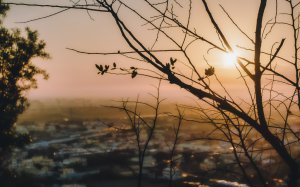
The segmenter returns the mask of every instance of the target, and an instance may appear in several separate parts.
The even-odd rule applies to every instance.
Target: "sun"
[[[235,66],[237,62],[237,58],[238,58],[236,53],[234,52],[228,52],[230,53],[225,53],[224,60],[225,62],[224,63],[225,67],[233,67]]]

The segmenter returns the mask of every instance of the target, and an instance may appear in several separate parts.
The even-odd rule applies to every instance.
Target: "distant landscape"
[[[32,137],[32,143],[23,148],[16,148],[7,164],[11,172],[11,179],[6,181],[5,185],[18,186],[24,183],[31,186],[45,186],[50,187],[61,186],[66,187],[107,186],[135,186],[138,165],[137,149],[133,133],[123,112],[112,108],[103,107],[104,105],[112,102],[81,100],[61,100],[52,101],[33,101],[31,106],[20,118],[17,125],[17,130],[30,133]],[[237,187],[247,187],[240,178],[236,178],[239,170],[231,153],[231,147],[229,143],[210,140],[194,140],[203,136],[213,128],[206,124],[198,124],[194,122],[185,122],[180,133],[180,141],[176,149],[176,170],[173,178],[175,186],[206,186],[224,187],[228,186]],[[144,186],[164,186],[168,184],[169,176],[169,163],[170,146],[174,138],[172,134],[174,121],[170,116],[160,116],[159,124],[146,156],[144,166]],[[265,170],[276,165],[276,170],[268,171],[271,176],[282,175],[285,169],[277,158],[266,153],[261,163]],[[273,180],[275,186],[281,186],[284,180],[279,178]],[[171,104],[166,104],[161,107],[170,109]]]

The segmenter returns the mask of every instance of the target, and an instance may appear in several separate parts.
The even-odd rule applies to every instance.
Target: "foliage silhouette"
[[[0,32],[0,150],[4,151],[12,146],[21,146],[30,141],[29,135],[17,133],[14,125],[17,120],[17,117],[27,108],[29,104],[25,94],[29,89],[37,87],[37,82],[36,75],[42,75],[45,79],[49,78],[45,71],[36,66],[32,61],[33,58],[41,57],[42,58],[49,58],[48,54],[45,50],[45,41],[39,40],[37,31],[33,31],[26,27],[26,37],[23,37],[20,30],[16,29],[10,30],[6,28],[2,25],[2,20],[9,8],[7,5],[2,4],[0,0],[0,13],[1,17]]]

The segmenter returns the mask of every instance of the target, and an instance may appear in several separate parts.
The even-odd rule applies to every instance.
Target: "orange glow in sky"
[[[56,9],[14,6],[8,13],[4,23],[7,27],[14,28],[23,28],[27,26],[37,30],[40,34],[40,38],[46,41],[47,45],[47,49],[52,58],[46,61],[39,59],[35,60],[37,64],[47,70],[50,76],[50,80],[40,80],[38,89],[30,91],[29,98],[71,98],[91,97],[98,98],[112,98],[135,96],[141,92],[149,92],[155,82],[148,78],[143,78],[131,79],[130,76],[115,76],[111,75],[99,76],[94,64],[108,64],[114,62],[128,64],[128,59],[114,55],[115,56],[83,55],[67,50],[68,47],[80,50],[95,52],[115,52],[119,50],[126,51],[131,50],[122,37],[113,20],[109,14],[105,13],[91,13],[92,20],[86,11],[74,10],[65,12],[49,18],[24,24],[15,22],[25,21],[47,15],[57,11]],[[232,24],[222,11],[219,4],[222,4],[232,16],[242,29],[246,31],[249,36],[254,37],[254,31],[256,18],[255,15],[258,9],[258,2],[246,0],[236,0],[228,1],[216,0],[209,3],[215,17],[233,46],[238,45],[246,46],[252,48],[253,46]],[[245,55],[242,53],[232,53],[220,55],[213,52],[208,54],[207,49],[203,49],[204,43],[192,45],[196,48],[192,50],[193,55],[193,60],[202,62],[204,56],[212,66],[216,67],[216,72],[222,72],[223,79],[235,93],[241,86],[234,84],[239,74],[233,74],[231,69],[235,68],[236,55]],[[199,1],[193,1],[192,25],[197,27],[197,32],[201,33],[214,42],[219,42],[214,28],[210,25],[207,17],[202,15],[198,17],[195,15],[202,11],[203,7]],[[180,95],[179,89],[166,83],[164,89],[167,95]],[[149,28],[143,28],[142,22],[135,24],[134,30],[141,31],[139,37],[144,38],[149,36],[143,32]],[[271,10],[266,12],[266,17],[273,15],[272,1],[269,6]],[[269,40],[273,41],[266,44],[265,49],[269,50],[275,40],[272,40],[272,35]],[[281,29],[275,32],[275,38],[281,38]],[[247,52],[246,56],[252,58],[253,54]],[[154,37],[149,37],[149,43],[153,42]],[[169,47],[167,43],[162,42],[160,45]],[[286,47],[282,53],[290,50]],[[61,3],[61,1],[50,1],[55,4],[55,2]],[[22,2],[21,0],[17,0],[12,2]],[[170,59],[167,55],[164,59]],[[204,27],[206,24],[211,26]],[[137,3],[138,8],[141,6]]]

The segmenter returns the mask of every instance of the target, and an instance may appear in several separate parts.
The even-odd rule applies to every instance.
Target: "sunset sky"
[[[124,51],[130,50],[121,35],[110,15],[106,13],[91,13],[93,20],[89,17],[86,11],[80,10],[70,10],[52,17],[24,24],[15,22],[21,22],[48,15],[55,12],[60,9],[32,7],[12,6],[5,20],[4,24],[10,28],[23,28],[27,26],[38,31],[41,39],[45,40],[47,44],[47,50],[50,54],[52,58],[48,60],[37,59],[36,64],[46,69],[50,76],[50,80],[40,80],[38,89],[30,91],[29,95],[32,99],[55,98],[115,98],[133,96],[153,90],[151,85],[157,83],[149,78],[141,78],[131,79],[130,76],[98,76],[97,71],[94,64],[109,64],[115,61],[124,61],[124,59],[114,56],[85,55],[75,53],[66,49],[68,47],[80,50],[94,52],[115,52],[119,50]],[[257,11],[258,11],[259,1],[241,0],[217,0],[208,2],[218,22],[231,42],[233,46],[238,44],[252,48],[251,44],[235,29],[230,21],[222,11],[219,4],[222,4],[240,26],[253,38]],[[209,38],[216,39],[216,34],[207,20],[207,16],[203,10],[203,5],[198,1],[193,1],[193,12],[192,16],[193,23],[202,29],[201,34]],[[225,65],[227,57],[219,54],[209,55],[204,53],[197,56],[199,51],[195,51],[193,58],[198,59],[203,61],[203,54],[213,64],[219,63],[216,67],[217,71],[223,71],[225,76],[236,79],[237,75],[232,75],[232,67]],[[268,52],[273,42],[279,42],[282,36],[287,35],[287,28],[275,30],[274,34],[268,38],[271,42],[264,46]],[[177,87],[164,84],[165,94],[176,97],[182,94]],[[275,0],[269,2],[265,22],[274,15],[274,4]],[[148,37],[147,32],[143,33],[143,28],[142,23],[137,22],[136,29],[141,29],[140,36]],[[233,82],[228,85],[230,89],[236,91],[241,91],[241,87]],[[25,3],[39,2],[37,3],[49,3],[49,1],[36,1],[29,0]],[[280,8],[283,12],[286,9],[285,5],[279,4]],[[130,14],[125,22],[132,24]],[[25,2],[17,0],[6,0],[6,2]],[[58,1],[51,1],[52,5],[58,2],[62,3],[67,1]],[[196,45],[195,49],[201,51],[201,45]],[[283,48],[283,53],[289,51],[289,47]],[[141,8],[142,4],[137,3],[135,8]],[[246,54],[247,57],[252,58],[251,54]],[[154,37],[149,36],[149,42]],[[187,15],[182,12],[182,16]]]

